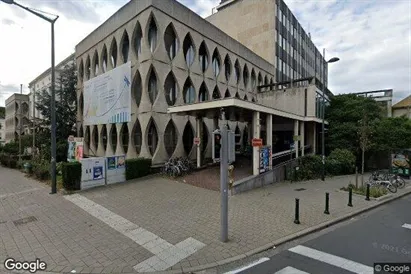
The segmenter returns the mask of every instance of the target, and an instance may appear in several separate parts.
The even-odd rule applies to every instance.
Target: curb
[[[337,218],[303,230],[293,234],[289,235],[250,251],[244,254],[240,255],[213,263],[208,264],[196,267],[192,267],[180,270],[181,271],[164,272],[160,273],[170,273],[174,274],[181,273],[190,273],[207,269],[233,262],[237,260],[245,258],[278,246],[297,239],[318,231],[351,218],[358,215],[376,208],[380,206],[401,198],[410,194],[411,194],[411,189],[409,188],[405,193],[387,198],[382,201],[377,201],[378,203],[345,215]]]

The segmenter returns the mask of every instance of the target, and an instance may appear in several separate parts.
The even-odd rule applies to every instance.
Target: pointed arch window
[[[140,73],[137,71],[135,76],[134,79],[132,89],[135,101],[138,107],[139,107],[141,101],[142,93],[142,85]]]
[[[231,96],[231,95],[228,89],[227,89],[225,93],[224,99],[225,98],[230,98]]]
[[[148,130],[147,133],[147,145],[149,149],[150,154],[153,156],[157,148],[158,140],[158,136],[156,127],[153,120],[151,118],[151,122],[150,120]]]
[[[224,61],[225,73],[225,77],[227,81],[229,81],[231,74],[231,62],[229,57],[228,54],[227,54]]]
[[[246,94],[244,97],[245,102],[246,101],[248,101],[248,98]]]
[[[86,79],[88,80],[90,79],[91,71],[90,57],[88,56],[87,55],[86,66]]]
[[[191,151],[193,146],[194,136],[194,131],[192,126],[190,122],[188,121],[184,129],[183,134],[183,140],[184,150],[187,156],[188,155],[189,155]]]
[[[188,104],[194,103],[196,99],[196,94],[195,89],[190,79],[188,78],[185,83],[184,85],[183,94],[184,98],[184,102]]]
[[[135,27],[134,34],[133,44],[134,50],[137,56],[138,57],[141,53],[141,48],[142,34],[142,30],[140,25],[139,22],[137,22]]]
[[[127,123],[123,123],[122,128],[121,126],[120,137],[121,143],[124,153],[127,153],[128,149],[129,139],[129,132]]]
[[[166,50],[171,61],[172,60],[173,60],[177,54],[179,46],[179,43],[178,38],[174,30],[173,24],[171,22],[165,30],[164,39]]]
[[[157,77],[153,69],[150,74],[149,80],[148,83],[148,92],[150,101],[152,104],[154,103],[156,99],[158,94]]]
[[[81,116],[83,115],[84,111],[84,97],[82,92],[81,91],[79,98],[79,111]]]
[[[187,66],[191,67],[192,63],[193,65],[195,52],[193,40],[191,38],[190,34],[187,34],[183,42],[183,46],[184,58],[185,56]]]
[[[178,87],[177,82],[172,72],[171,72],[167,75],[164,86],[166,100],[168,105],[171,106],[175,104],[177,98],[178,92]]]
[[[221,97],[220,92],[217,86],[216,86],[213,91],[212,97],[214,100],[222,98]]]
[[[208,101],[208,90],[204,82],[203,82],[200,87],[199,94],[199,102],[203,102]]]
[[[90,126],[86,126],[85,137],[85,144],[88,145],[86,146],[90,148]]]
[[[251,88],[254,90],[256,86],[256,75],[254,69],[252,69],[251,76]]]
[[[235,98],[239,98],[240,100],[240,96],[238,92],[236,92],[235,97]]]
[[[93,130],[93,141],[95,149],[94,153],[95,155],[98,149],[99,143],[99,141],[98,143],[99,139],[98,129],[97,125],[94,125]]]
[[[235,74],[235,80],[236,84],[239,84],[240,80],[241,68],[239,63],[237,59],[234,66]]]
[[[107,129],[106,125],[104,125],[102,126],[101,137],[104,150],[105,152],[107,148],[108,138],[107,133]]]
[[[117,43],[115,38],[114,37],[112,43],[110,53],[111,64],[113,68],[115,68],[117,64],[117,54],[118,56],[117,49]]]
[[[121,44],[122,50],[122,54],[123,62],[126,63],[127,63],[129,54],[130,43],[129,38],[127,31],[125,31],[123,35],[122,42],[122,46]]]
[[[177,142],[178,138],[176,128],[172,120],[170,120],[167,125],[165,129],[164,136],[164,143],[166,151],[169,157],[171,157],[174,152],[177,145]]]
[[[154,20],[154,18],[151,18],[148,31],[148,42],[150,50],[153,53],[155,50],[157,46],[157,32],[158,34],[157,26]]]
[[[83,81],[84,75],[84,67],[83,60],[81,60],[79,67],[79,75],[78,73],[80,81]]]
[[[117,131],[116,124],[112,124],[110,132],[110,141],[111,147],[113,151],[113,153],[116,153],[117,143]]]
[[[97,51],[97,49],[94,54],[93,60],[94,68],[94,74],[95,76],[98,75],[99,71],[99,59]]]
[[[141,127],[138,119],[135,123],[133,135],[134,143],[134,145],[137,155],[140,154],[141,150],[142,140],[142,134]]]
[[[218,76],[220,72],[220,56],[217,49],[215,49],[212,57],[212,63],[214,74],[214,76]]]
[[[245,88],[247,87],[249,79],[249,73],[247,65],[245,65],[243,71],[243,80]]]
[[[208,66],[208,51],[204,41],[203,41],[200,46],[199,51],[199,57],[200,67],[203,73],[204,72],[207,70]]]
[[[108,60],[107,53],[107,49],[105,44],[102,51],[102,71],[104,74],[107,70],[107,58]]]

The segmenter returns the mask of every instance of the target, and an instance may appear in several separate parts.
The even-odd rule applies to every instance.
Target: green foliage
[[[293,178],[297,181],[304,180],[309,180],[318,178],[321,176],[322,168],[322,163],[321,156],[315,155],[308,155],[298,158],[298,164],[299,168],[295,173],[295,177]]]
[[[388,191],[385,187],[371,187],[370,190],[370,197],[377,198],[385,195],[389,192]],[[361,186],[357,188],[353,184],[349,184],[348,187],[344,187],[340,189],[348,192],[350,187],[351,188],[353,193],[366,196],[366,186]]]
[[[329,174],[338,175],[349,174],[354,173],[355,169],[355,165],[356,159],[355,155],[350,151],[346,149],[334,149],[330,154],[326,161],[326,166],[329,168],[326,168]]]
[[[36,178],[40,180],[46,180],[50,179],[50,163],[47,161],[39,157],[36,157],[32,162],[32,167],[33,173]]]
[[[17,167],[18,157],[16,155],[6,154],[8,153],[3,153],[1,154],[0,155],[0,164],[7,167],[11,168],[15,168]]]
[[[62,173],[63,187],[67,190],[79,190],[80,188],[81,177],[82,171],[82,166],[80,162],[70,162],[66,163],[62,163]]]
[[[130,159],[126,160],[126,180],[128,180],[145,176],[149,174],[150,173],[151,163],[151,159],[141,158],[136,158],[134,159]]]
[[[0,107],[0,119],[4,119],[5,117],[5,107]],[[0,126],[1,128],[1,124]]]
[[[345,148],[355,153],[359,153],[360,143],[358,133],[360,130],[362,124],[360,122],[364,117],[364,113],[366,113],[368,121],[377,121],[382,119],[383,111],[380,105],[374,99],[347,94],[331,97],[330,105],[325,116],[329,123],[328,139],[327,141],[328,145],[331,150],[338,148]]]
[[[407,149],[411,148],[411,120],[405,117],[398,117],[394,118],[387,118],[383,119],[376,124],[375,136],[374,138],[377,145],[375,149],[379,151],[386,151],[390,152],[394,150]]]
[[[56,82],[56,125],[56,136],[57,140],[67,140],[68,135],[75,135],[76,131],[75,129],[77,112],[76,87],[77,82],[75,64],[65,66],[60,74],[60,76]],[[47,92],[43,92],[36,95],[39,101],[36,103],[36,107],[44,117],[44,123],[38,126],[45,130],[45,137],[50,141],[51,111],[50,107],[51,95]]]
[[[3,150],[4,153],[11,154],[18,154],[19,146],[19,144],[17,142],[13,141],[10,142],[4,145]]]

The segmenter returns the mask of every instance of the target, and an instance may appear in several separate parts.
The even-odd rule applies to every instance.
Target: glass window
[[[149,27],[148,36],[148,40],[150,51],[153,53],[157,46],[157,27],[153,18],[152,17]]]
[[[200,65],[202,72],[205,72],[208,67],[208,54],[206,46],[204,41],[203,41],[200,46],[199,51],[199,59]]]
[[[127,32],[125,31],[123,35],[122,44],[122,55],[124,63],[127,63],[128,59],[129,51],[129,38]]]
[[[177,142],[178,138],[176,128],[172,120],[170,120],[165,129],[164,136],[164,142],[166,151],[169,157],[171,157],[174,152],[177,145]]]
[[[138,21],[135,27],[134,40],[134,49],[137,56],[140,54],[141,54],[141,48],[142,32],[140,24],[139,25]]]
[[[224,62],[225,72],[225,76],[227,81],[229,81],[229,80],[231,73],[231,62],[228,55],[226,55]]]
[[[192,126],[190,122],[187,122],[183,132],[183,144],[186,155],[189,155],[192,149],[194,140],[194,131]]]
[[[175,104],[177,98],[178,90],[178,86],[174,76],[172,72],[170,72],[166,78],[164,86],[166,99],[168,105],[170,106]]]
[[[200,87],[199,94],[199,102],[203,102],[208,101],[208,91],[206,86],[204,82],[203,82]]]
[[[170,59],[171,60],[173,60],[175,57],[177,53],[179,45],[176,33],[175,32],[172,23],[170,23],[166,29],[164,36],[165,47],[167,52]]]
[[[195,52],[193,43],[190,35],[188,34],[187,34],[184,40],[183,45],[183,51],[185,56],[186,64],[190,67],[194,61]]]
[[[155,71],[151,71],[151,74],[149,79],[148,90],[150,102],[153,104],[156,99],[158,93],[157,84],[157,78],[154,72]]]
[[[148,134],[147,144],[151,155],[154,155],[155,152],[157,147],[158,141],[158,136],[156,128],[153,120],[151,120],[149,125]]]
[[[195,90],[193,84],[192,84],[190,79],[188,78],[185,83],[184,86],[183,92],[184,98],[184,102],[188,104],[196,102],[195,101],[196,97]]]
[[[140,154],[141,150],[142,140],[142,136],[141,127],[139,121],[140,120],[137,120],[134,127],[134,135],[133,133],[134,139],[134,144],[136,151],[137,154]]]
[[[216,49],[213,54],[212,61],[212,63],[214,74],[216,77],[219,75],[220,71],[220,56],[217,50],[218,49]]]
[[[129,139],[129,132],[127,123],[123,123],[120,133],[120,135],[122,146],[124,153],[127,153],[128,149]]]

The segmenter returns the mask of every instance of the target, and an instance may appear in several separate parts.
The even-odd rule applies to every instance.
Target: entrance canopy
[[[250,120],[254,112],[264,113],[300,121],[309,121],[321,123],[323,121],[316,117],[307,117],[298,115],[288,112],[269,107],[253,102],[251,102],[236,98],[228,98],[216,100],[190,104],[172,107],[168,108],[168,113],[185,113],[191,115],[207,116],[208,117],[219,117],[220,111],[223,108],[226,114],[226,120]]]

